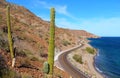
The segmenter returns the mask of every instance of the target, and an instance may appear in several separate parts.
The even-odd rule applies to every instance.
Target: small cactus
[[[43,71],[46,75],[47,74],[49,73],[49,66],[48,62],[44,62],[43,67]]]

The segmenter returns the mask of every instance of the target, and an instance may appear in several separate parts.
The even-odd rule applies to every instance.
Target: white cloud
[[[66,16],[70,15],[67,10],[67,6],[65,5],[61,6],[57,5],[55,7],[57,12],[61,14],[68,15]]]
[[[41,5],[45,8],[50,9],[50,5],[47,3],[43,1],[38,1],[37,3],[39,6],[39,3],[41,7]]]
[[[81,27],[80,23],[75,22],[77,23],[75,23],[71,21],[66,19],[67,18],[57,18],[56,21],[56,25],[63,28],[74,29],[80,29],[80,25]]]
[[[62,14],[66,16],[72,18],[70,19],[78,20],[78,19],[74,17],[71,13],[68,12],[67,7],[68,9],[67,5],[59,5],[48,3],[44,1],[36,1],[38,2],[34,2],[36,3],[35,6],[39,5],[40,6],[45,7],[43,8],[50,9],[52,7],[54,7],[57,13]]]

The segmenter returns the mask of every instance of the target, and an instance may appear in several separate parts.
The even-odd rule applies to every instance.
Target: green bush
[[[5,51],[9,52],[9,48],[8,41],[1,37],[0,40],[0,48],[4,49]],[[1,36],[1,35],[0,34],[0,36]]]
[[[86,51],[91,54],[94,54],[95,53],[95,49],[94,48],[86,47]]]
[[[27,56],[32,55],[33,55],[30,50],[25,49],[21,51],[24,52]]]
[[[32,76],[26,73],[23,73],[22,76],[22,78],[34,78]]]
[[[3,69],[1,70],[0,71],[0,78],[20,78],[21,77],[20,74],[19,74],[12,70],[8,69]]]
[[[20,40],[26,40],[27,38],[26,37],[22,32],[21,34],[23,35],[19,35],[18,38]]]
[[[72,43],[68,42],[70,41],[64,40],[62,42],[64,46],[70,45]]]
[[[30,60],[33,61],[39,61],[39,59],[38,58],[33,56],[33,58],[32,56]]]
[[[73,57],[73,58],[75,61],[81,63],[79,64],[83,64],[82,60],[82,56],[75,54]]]
[[[32,55],[33,55],[30,50],[26,49],[21,50],[17,48],[16,51],[17,49],[16,54],[18,56],[24,57],[28,57]]]
[[[31,68],[31,63],[29,58],[24,58],[26,59],[22,59],[20,62],[20,64],[19,68],[23,67],[26,68]]]
[[[17,51],[16,54],[17,56],[26,57],[27,56],[25,52],[23,51]]]

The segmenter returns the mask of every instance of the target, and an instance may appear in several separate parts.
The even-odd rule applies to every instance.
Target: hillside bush
[[[64,46],[70,45],[71,43],[69,41],[65,40],[63,40],[62,43]]]
[[[94,48],[86,47],[86,51],[91,54],[94,54],[95,53],[95,49]]]
[[[21,78],[20,74],[19,74],[12,70],[8,69],[4,69],[0,70],[0,78]]]
[[[81,64],[83,64],[82,57],[82,56],[75,54],[73,57],[73,59],[77,62]]]

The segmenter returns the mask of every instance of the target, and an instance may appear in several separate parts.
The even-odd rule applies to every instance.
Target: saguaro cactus
[[[55,41],[55,38],[54,40],[55,36],[55,9],[53,8],[51,8],[51,12],[50,17],[51,18],[50,23],[50,35],[49,42],[48,55],[48,61],[50,68],[49,74],[53,76],[53,72],[54,60],[54,53],[55,43],[54,45]]]
[[[15,58],[13,48],[13,44],[11,32],[11,28],[10,15],[10,6],[8,4],[7,9],[7,14],[6,12],[7,20],[8,31],[8,35],[9,47],[12,60],[12,67],[14,67],[15,62]]]

